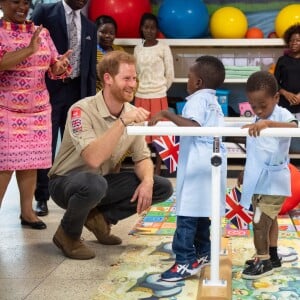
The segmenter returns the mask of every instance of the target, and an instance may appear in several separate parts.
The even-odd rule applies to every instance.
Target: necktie
[[[78,39],[77,32],[77,28],[75,20],[76,16],[74,11],[72,11],[71,16],[71,21],[69,25],[69,48],[73,51],[70,56],[70,65],[72,66],[73,70],[70,77],[74,78],[79,76],[80,52]]]

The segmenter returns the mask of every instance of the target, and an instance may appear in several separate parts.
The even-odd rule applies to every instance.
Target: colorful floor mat
[[[279,241],[280,246],[278,248],[279,256],[281,256],[283,261],[281,269],[277,270],[271,275],[255,280],[246,280],[241,278],[241,274],[243,270],[245,259],[253,257],[253,242],[251,238],[242,238],[232,237],[231,239],[233,272],[232,277],[232,300],[241,300],[245,299],[249,300],[253,299],[258,300],[268,299],[272,300],[293,299],[300,299],[300,262],[299,258],[300,250],[300,239],[281,238]]]
[[[165,201],[152,206],[145,214],[140,217],[129,234],[155,235],[162,235],[173,236],[175,231],[176,225],[175,202],[175,194],[171,197]]]
[[[174,259],[171,249],[171,243],[176,224],[175,205],[175,195],[166,201],[154,206],[139,219],[130,233],[133,237],[133,243],[121,258],[120,263],[109,275],[108,280],[102,284],[99,290],[99,295],[92,300],[124,299],[149,300],[163,299],[174,300],[187,299],[196,300],[198,291],[198,278],[177,283],[164,283],[159,281],[159,274],[170,266]],[[245,259],[253,257],[254,249],[252,234],[252,224],[246,229],[242,230],[238,229],[228,220],[224,218],[221,223],[224,236],[229,237],[232,250],[233,267],[232,288],[232,300],[242,300],[246,299],[265,300],[300,299],[300,209],[278,218],[279,226],[279,244],[278,251],[283,263],[281,269],[275,271],[273,275],[256,280],[246,280],[241,278]]]
[[[172,197],[165,201],[152,206],[145,214],[140,217],[129,234],[138,235],[160,235],[173,236],[176,228],[176,221],[175,206],[176,204],[175,193]],[[278,217],[279,229],[279,238],[297,238],[300,234],[300,210],[290,211],[290,215],[286,215]],[[221,223],[223,235],[229,237],[233,236],[242,237],[252,237],[252,224],[250,223],[247,229],[239,229],[228,220],[223,218]]]
[[[199,285],[199,278],[200,274],[182,282],[164,282],[159,279],[160,273],[170,267],[174,261],[174,255],[171,249],[172,236],[150,235],[133,235],[131,241],[126,250],[120,257],[117,263],[113,265],[105,280],[100,283],[97,292],[91,300],[114,300],[118,299],[127,300],[197,300]],[[275,271],[273,275],[267,276],[257,280],[246,280],[241,278],[241,274],[245,259],[252,257],[254,249],[252,238],[246,237],[230,237],[229,247],[232,247],[232,261],[233,265],[232,282],[232,300],[242,300],[246,299],[261,300],[265,299],[276,300],[300,299],[300,263],[299,259],[300,247],[300,239],[280,239],[279,254],[282,258],[283,263],[281,269]]]
[[[299,220],[298,220],[294,220],[288,215],[283,215],[278,217],[279,233],[279,238],[297,238],[300,234],[300,214],[299,216]],[[235,236],[238,237],[252,237],[253,232],[252,229],[252,223],[249,224],[248,229],[239,229],[235,226],[228,220],[224,218],[222,221],[223,235],[229,237]],[[293,223],[296,222],[298,221],[299,223],[298,227]]]
[[[296,231],[298,235],[299,238],[300,236],[300,210],[299,208],[294,210],[293,210],[289,212],[289,215],[291,219]]]
[[[170,300],[196,300],[198,292],[199,276],[195,276],[188,280],[181,282],[166,282],[160,281],[160,273],[169,268],[174,262],[174,258],[171,249],[171,245],[172,237],[168,236],[146,236],[138,235],[132,237],[132,243],[127,246],[127,250],[122,254],[117,264],[113,266],[105,281],[101,281],[97,294],[91,299],[96,300],[110,300],[114,299],[131,300],[155,300],[159,299]]]

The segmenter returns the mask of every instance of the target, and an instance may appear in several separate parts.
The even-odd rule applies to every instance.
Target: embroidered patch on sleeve
[[[71,124],[73,133],[78,133],[82,131],[82,126],[81,113],[81,109],[77,107],[76,107],[72,109],[71,114]]]

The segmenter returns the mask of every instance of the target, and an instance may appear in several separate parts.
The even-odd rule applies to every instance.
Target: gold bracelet
[[[127,126],[124,121],[122,117],[119,117],[120,120],[124,126],[124,127],[128,127]]]

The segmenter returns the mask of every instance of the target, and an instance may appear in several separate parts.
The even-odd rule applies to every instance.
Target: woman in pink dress
[[[14,1],[10,0],[0,0],[0,6],[3,12],[3,17],[0,21],[0,206],[13,173],[15,171],[20,195],[21,211],[20,217],[22,226],[28,226],[34,229],[45,229],[47,225],[38,218],[32,208],[32,204],[36,180],[36,169],[49,168],[51,164],[51,109],[48,92],[45,83],[45,77],[46,71],[51,78],[65,78],[71,71],[69,64],[68,57],[71,51],[67,51],[64,55],[59,56],[48,31],[41,26],[37,27],[30,21],[26,20],[31,1],[27,0]]]

